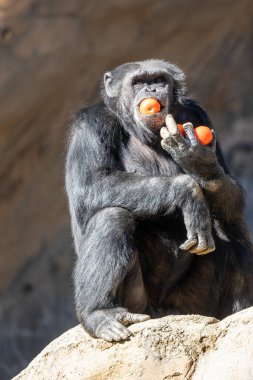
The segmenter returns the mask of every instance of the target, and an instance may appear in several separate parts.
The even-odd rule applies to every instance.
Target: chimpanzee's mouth
[[[165,101],[152,97],[149,98],[145,97],[138,102],[137,107],[138,112],[140,116],[146,118],[146,117],[149,118],[161,115],[167,114],[168,112],[168,106]],[[148,102],[150,99],[151,103],[151,104],[146,106],[147,107],[145,110],[145,107],[143,109],[142,106],[143,102],[147,100]],[[153,101],[154,105],[152,105],[152,101]]]
[[[161,105],[160,112],[160,113],[164,111],[163,110],[167,108],[166,106]]]

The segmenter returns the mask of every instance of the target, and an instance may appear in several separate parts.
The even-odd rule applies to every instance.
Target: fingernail
[[[188,123],[184,123],[183,126],[185,128],[189,127],[193,127],[193,124],[190,122],[186,122]]]
[[[177,125],[172,115],[170,114],[169,114],[166,116],[166,120],[165,120],[167,128],[168,128],[169,132],[173,134],[177,133],[178,130]]]

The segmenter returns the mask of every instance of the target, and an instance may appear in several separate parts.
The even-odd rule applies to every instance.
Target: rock
[[[132,379],[155,380],[251,380],[253,376],[253,307],[231,316],[220,322],[216,319],[197,315],[179,316],[170,316],[130,326],[133,335],[130,340],[123,343],[111,343],[91,338],[85,333],[80,325],[70,330],[49,344],[30,364],[30,365],[12,380],[57,380],[83,380],[87,379],[106,380],[128,380]]]
[[[251,307],[233,315],[214,325],[212,327],[217,329],[217,339],[213,348],[200,357],[192,380],[253,380],[253,328],[253,307]]]

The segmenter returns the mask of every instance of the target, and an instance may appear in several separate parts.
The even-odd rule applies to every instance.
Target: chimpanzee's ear
[[[175,119],[177,123],[183,124],[187,122],[191,122],[194,126],[197,126],[204,125],[209,127],[212,128],[212,124],[210,119],[207,113],[195,100],[189,98],[185,98],[187,99],[184,99],[183,103],[178,103],[175,108],[174,115]]]
[[[118,96],[117,95],[117,89],[113,82],[113,76],[111,72],[106,72],[104,75],[104,88],[107,95],[107,96],[112,97]]]
[[[186,86],[185,82],[186,78],[184,73],[178,66],[174,65],[170,65],[170,75],[173,81],[173,96],[175,104],[179,104],[183,103],[186,93]]]

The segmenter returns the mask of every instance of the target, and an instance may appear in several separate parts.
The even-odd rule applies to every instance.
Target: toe
[[[149,315],[141,314],[127,313],[122,316],[122,322],[124,325],[136,323],[142,322],[147,320],[151,318],[150,317]]]
[[[103,332],[99,334],[98,338],[100,338],[106,341],[110,342],[114,341],[113,340],[110,334],[108,333]]]

